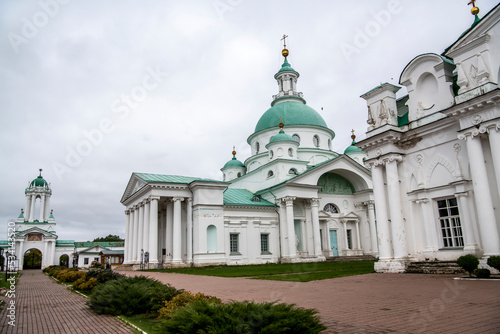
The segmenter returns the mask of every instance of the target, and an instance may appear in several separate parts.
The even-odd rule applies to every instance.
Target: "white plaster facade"
[[[137,267],[142,252],[149,252],[150,265],[171,266],[222,264],[253,264],[262,263],[323,261],[329,256],[378,255],[371,175],[369,170],[361,164],[366,154],[353,146],[348,154],[340,154],[330,150],[335,134],[316,111],[307,106],[302,93],[297,92],[298,74],[285,59],[280,71],[275,75],[279,92],[273,96],[271,107],[262,116],[247,141],[253,154],[243,163],[238,161],[233,151],[233,158],[221,169],[224,181],[209,180],[183,176],[133,173],[122,197],[126,216],[125,264]]]
[[[374,268],[381,272],[403,272],[410,261],[456,260],[459,256],[470,253],[481,257],[483,267],[488,256],[500,254],[500,199],[500,91],[498,86],[500,73],[500,8],[499,5],[469,29],[441,55],[425,54],[415,57],[402,72],[399,83],[407,88],[408,96],[396,100],[396,93],[401,87],[386,83],[361,96],[368,104],[368,128],[366,139],[356,144],[367,154],[366,165],[372,172],[378,236],[379,260]]]

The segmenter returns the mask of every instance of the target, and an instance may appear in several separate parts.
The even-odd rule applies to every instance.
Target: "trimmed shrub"
[[[73,283],[72,288],[79,291],[87,293],[91,292],[98,284],[98,282],[96,278],[92,277],[88,280],[87,281],[86,277],[82,277]]]
[[[81,278],[85,277],[85,273],[86,272],[69,269],[65,269],[67,270],[62,270],[53,275],[55,277],[62,282],[70,282],[68,283],[74,282]]]
[[[111,280],[115,280],[124,276],[113,271],[109,269],[91,269],[93,270],[89,270],[86,274],[86,279],[88,280],[91,278],[96,278],[99,284],[100,283],[104,283]]]
[[[52,265],[52,266],[47,267],[43,269],[43,272],[47,274],[48,276],[52,276],[57,272],[59,271],[68,269],[67,267],[63,266],[56,265]]]
[[[124,277],[109,281],[103,284],[99,284],[93,291],[87,303],[92,309],[98,313],[117,315],[125,315],[129,316],[135,314],[148,313],[153,312],[163,306],[163,301],[172,299],[176,295],[182,292],[182,290],[177,290],[169,285],[165,285],[158,281],[142,276]]]
[[[220,299],[216,297],[210,296],[205,295],[201,293],[198,293],[194,295],[189,291],[185,291],[179,294],[174,297],[169,301],[164,301],[164,306],[158,310],[158,319],[165,319],[169,318],[170,314],[179,308],[185,306],[190,303],[197,300],[203,300],[214,303],[218,304],[222,303]]]
[[[327,328],[320,321],[316,310],[296,307],[292,304],[261,303],[243,302],[235,302],[228,304],[219,304],[203,300],[196,300],[183,307],[179,308],[173,312],[168,320],[163,320],[159,326],[161,332],[172,333],[256,333],[287,333],[291,334],[318,333]]]
[[[479,278],[489,278],[490,276],[490,270],[488,269],[476,269],[474,272],[475,276]]]
[[[457,260],[457,264],[463,269],[469,273],[469,276],[473,276],[472,275],[477,268],[479,264],[479,261],[476,256],[472,255],[473,254],[470,254],[459,257]]]
[[[487,262],[488,266],[489,266],[499,271],[500,271],[500,256],[492,256],[488,258]]]

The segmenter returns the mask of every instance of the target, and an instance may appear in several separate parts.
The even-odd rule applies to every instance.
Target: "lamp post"
[[[74,251],[74,256],[73,263],[74,261],[73,266],[74,268],[78,268],[78,260],[79,252],[78,254],[77,249],[75,246]]]
[[[0,257],[3,257],[4,251],[4,249],[2,248],[0,248]],[[0,271],[1,270],[2,272],[5,264],[5,263],[5,257],[2,263]]]
[[[141,249],[140,265],[140,270],[143,270],[144,268],[144,251],[145,250]]]

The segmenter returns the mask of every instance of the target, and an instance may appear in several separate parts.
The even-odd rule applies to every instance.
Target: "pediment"
[[[143,188],[147,185],[147,182],[142,179],[139,177],[134,173],[133,172],[121,200],[122,203],[128,198],[130,197],[138,191]]]
[[[90,247],[89,247],[80,251],[80,253],[98,253],[102,251],[103,250],[110,250],[109,248],[101,246],[102,245],[95,245]]]
[[[351,212],[345,214],[340,217],[342,220],[353,221],[358,221],[360,220],[360,216],[355,213],[351,211]]]
[[[43,239],[57,239],[57,235],[55,233],[44,230],[38,227],[33,227],[28,229],[21,231],[16,232],[15,237],[18,238],[24,238],[32,236],[39,235],[43,236]],[[34,241],[39,241],[37,240],[31,240]]]

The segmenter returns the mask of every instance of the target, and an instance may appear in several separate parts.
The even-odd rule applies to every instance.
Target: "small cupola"
[[[230,181],[240,177],[246,174],[246,168],[244,164],[240,161],[236,159],[236,153],[234,145],[233,148],[232,155],[233,155],[232,159],[227,162],[221,170],[223,173],[223,180],[226,181]]]
[[[354,133],[354,129],[353,128],[351,137],[352,141],[351,145],[346,148],[344,152],[344,154],[348,156],[357,162],[361,164],[363,164],[363,159],[367,157],[367,154],[355,145],[356,141],[355,142],[356,137]]]
[[[299,144],[292,136],[285,133],[283,129],[285,125],[281,122],[279,125],[280,130],[278,134],[272,137],[266,147],[269,153],[269,160],[271,161],[278,158],[285,159],[298,159],[297,149]]]

